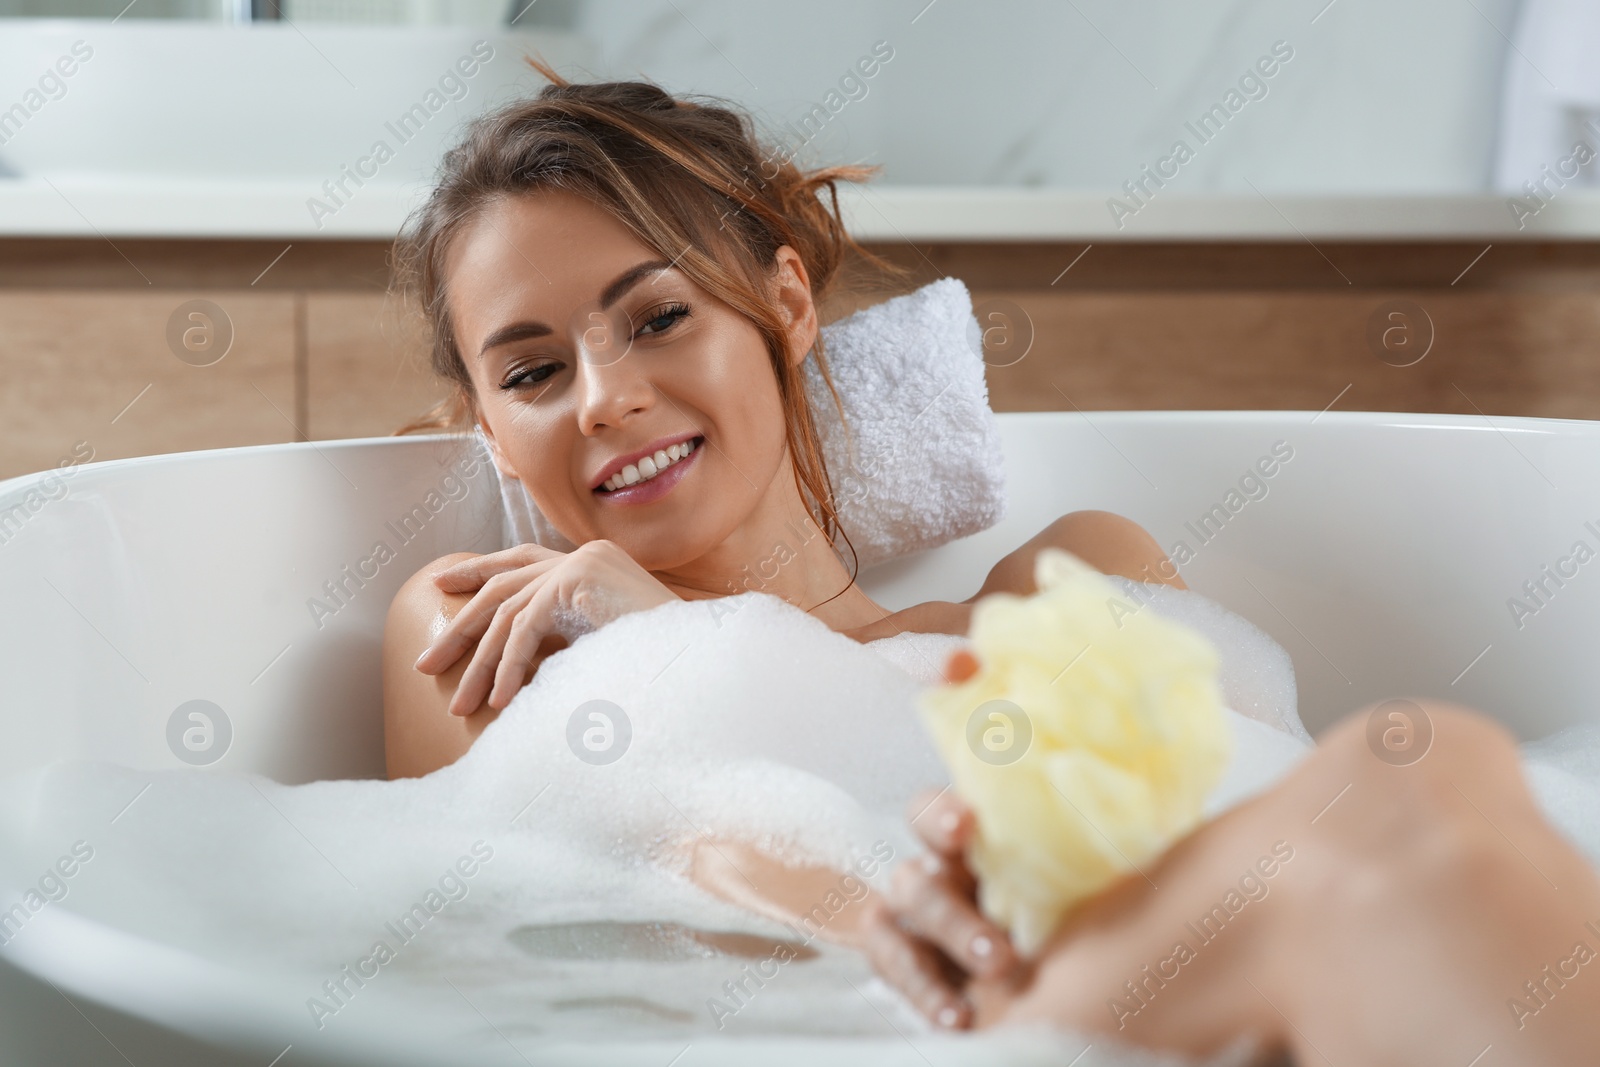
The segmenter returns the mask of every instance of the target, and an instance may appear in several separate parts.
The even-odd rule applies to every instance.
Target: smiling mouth
[[[703,437],[696,437],[658,451],[651,456],[642,458],[635,463],[624,466],[622,470],[607,479],[594,491],[603,495],[650,482],[690,457],[703,443]]]

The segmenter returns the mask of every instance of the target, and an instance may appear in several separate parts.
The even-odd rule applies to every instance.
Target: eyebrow
[[[664,260],[654,259],[637,264],[625,271],[608,284],[601,292],[598,306],[603,310],[608,309],[625,295],[631,288],[648,275],[670,268],[672,264]],[[478,354],[479,361],[490,349],[506,344],[530,338],[546,336],[555,332],[546,324],[535,321],[521,321],[504,326],[492,332],[484,341]]]

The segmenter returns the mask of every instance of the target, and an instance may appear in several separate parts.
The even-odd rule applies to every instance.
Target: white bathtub
[[[1187,544],[1186,581],[1270,631],[1294,656],[1304,719],[1313,733],[1366,702],[1390,695],[1445,697],[1488,711],[1527,739],[1597,715],[1600,584],[1600,482],[1600,424],[1563,420],[1314,412],[1127,412],[1002,415],[1012,502],[1006,522],[978,537],[864,574],[865,587],[888,606],[969,595],[991,563],[1061,512],[1098,507],[1134,517],[1166,547]],[[285,782],[382,774],[379,654],[382,621],[395,588],[423,562],[449,551],[499,548],[500,500],[486,466],[458,492],[445,478],[462,453],[448,437],[375,439],[241,448],[91,464],[0,482],[0,663],[6,674],[0,774],[74,756],[151,769],[183,768],[168,730],[179,705],[202,699],[222,709],[232,739],[193,756],[220,772],[258,772]],[[242,976],[200,969],[194,960],[46,907],[0,957],[0,1056],[5,1063],[63,1062],[63,1048],[83,1049],[73,1062],[122,1062],[111,1041],[169,1063],[222,1061],[168,1030],[241,1051],[241,1062],[264,1064],[283,1049],[286,1024]],[[461,1046],[441,1052],[414,1034],[345,1027],[324,1046],[297,1045],[286,1063],[383,1061],[466,1063]],[[368,556],[379,539],[399,553],[336,600],[323,587]],[[623,1043],[583,1055],[664,1065],[681,1049]],[[753,1045],[696,1040],[694,1063],[748,1061]],[[923,1063],[929,1048],[888,1041],[877,1062]],[[806,1062],[820,1054],[792,1041],[761,1053]],[[64,997],[124,1012],[90,1008],[103,1039]],[[505,1046],[482,1051],[482,1062],[524,1062]],[[408,512],[418,515],[403,547],[395,526]],[[1543,581],[1537,601],[1523,586]]]

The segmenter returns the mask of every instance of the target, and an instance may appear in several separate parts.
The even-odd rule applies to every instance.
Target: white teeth
[[[653,478],[666,468],[690,455],[694,450],[694,441],[684,441],[657,452],[625,467],[601,484],[605,490],[612,491]]]

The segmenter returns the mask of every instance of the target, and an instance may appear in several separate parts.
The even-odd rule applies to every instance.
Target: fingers
[[[977,673],[980,668],[979,662],[973,654],[967,649],[959,649],[952,653],[947,661],[944,673],[947,682],[951,684],[958,684],[967,680]]]
[[[493,684],[488,697],[490,707],[503,709],[523,686],[541,645],[551,630],[551,611],[548,602],[551,598],[552,587],[547,586],[546,590],[534,596],[522,610],[518,611],[510,626],[509,633],[494,673]]]
[[[964,867],[953,866],[932,852],[897,866],[890,883],[889,902],[902,929],[940,949],[949,959],[972,974],[986,978],[999,977],[1014,968],[1018,959],[1006,933],[979,913],[971,896],[972,885]]]
[[[560,553],[555,557],[490,577],[466,605],[461,608],[413,664],[415,669],[426,674],[438,674],[448,669],[477,642],[479,646],[502,606],[560,563]]]
[[[977,825],[970,807],[949,788],[937,791],[927,790],[915,797],[908,809],[908,820],[918,835],[931,850],[947,856],[960,856],[970,842]]]
[[[937,949],[926,942],[918,940],[897,925],[891,913],[881,907],[867,929],[864,951],[877,973],[904,995],[920,1013],[937,1025],[952,1029],[966,1028],[972,1019],[972,1008],[957,990]]]
[[[511,630],[518,616],[535,596],[538,588],[530,584],[500,604],[478,641],[468,665],[457,684],[457,689],[448,707],[449,714],[460,716],[471,715],[488,696],[502,661]]]
[[[434,583],[445,592],[473,592],[482,587],[487,580],[495,575],[564,555],[560,552],[534,544],[523,544],[512,548],[467,559],[441,570],[433,576]]]

